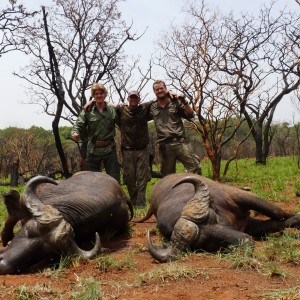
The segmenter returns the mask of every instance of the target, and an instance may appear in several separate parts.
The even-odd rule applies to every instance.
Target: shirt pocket
[[[177,114],[178,112],[178,107],[177,109],[176,105],[171,105],[169,108],[169,114]]]

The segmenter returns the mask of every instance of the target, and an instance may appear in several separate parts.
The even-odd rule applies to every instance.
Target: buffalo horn
[[[44,205],[38,198],[36,195],[36,189],[39,184],[44,183],[49,183],[57,185],[56,181],[48,177],[44,176],[37,176],[29,180],[25,187],[24,196],[24,201],[26,206],[34,216],[36,214],[41,212]]]
[[[101,244],[99,235],[96,231],[95,236],[95,242],[94,246],[91,250],[87,251],[80,248],[79,248],[74,239],[70,239],[70,242],[69,247],[66,247],[68,253],[66,254],[72,254],[80,256],[84,258],[85,259],[91,259],[95,257],[98,253],[101,248]]]
[[[173,188],[183,183],[192,183],[195,189],[195,193],[192,199],[188,201],[186,205],[183,209],[181,216],[198,224],[205,222],[209,214],[209,207],[211,203],[209,191],[205,183],[204,183],[196,176],[191,175],[185,177],[175,184]]]
[[[52,222],[59,221],[60,225],[64,228],[69,228],[64,232],[67,233],[60,236],[65,236],[67,240],[63,239],[64,242],[60,245],[63,252],[67,252],[69,254],[73,254],[81,256],[86,259],[89,259],[95,257],[101,247],[100,238],[98,233],[95,234],[95,244],[92,250],[86,251],[78,247],[75,241],[73,231],[69,223],[63,222],[60,221],[62,217],[58,211],[52,207],[46,206],[40,201],[36,195],[36,189],[39,184],[44,183],[49,183],[57,185],[56,181],[48,177],[44,176],[38,176],[31,179],[27,184],[25,188],[24,196],[25,200],[25,204],[30,211],[35,216],[39,217],[40,222],[46,222],[50,221],[46,218],[50,218]],[[60,231],[58,229],[57,234],[59,235]]]
[[[160,262],[166,262],[170,260],[171,252],[172,252],[171,247],[166,248],[158,247],[154,246],[151,240],[150,233],[149,229],[147,233],[147,237],[148,243],[147,241],[148,247],[148,249],[153,258],[154,258]]]

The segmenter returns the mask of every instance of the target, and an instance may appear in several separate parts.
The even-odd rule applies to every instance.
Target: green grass
[[[270,157],[265,165],[256,164],[255,159],[242,159],[232,162],[226,176],[222,176],[226,161],[222,161],[221,168],[221,181],[233,185],[250,187],[252,192],[267,200],[278,201],[288,201],[285,194],[293,188],[295,195],[300,194],[300,179],[299,181],[300,170],[298,166],[296,157]],[[201,164],[203,175],[212,179],[212,169],[210,161],[202,161]],[[184,172],[183,164],[178,163],[177,166],[177,172]],[[155,182],[151,181],[148,185],[150,191],[152,186]]]
[[[276,201],[288,201],[285,195],[297,181],[299,183],[298,187],[300,187],[299,178],[300,170],[297,164],[297,159],[292,157],[277,157],[275,158],[269,158],[266,165],[257,165],[254,159],[244,159],[236,161],[236,168],[232,165],[228,172],[226,177],[221,179],[226,182],[230,181],[231,184],[246,186],[251,187],[251,191],[256,194],[267,200]]]
[[[277,234],[269,235],[266,240],[263,244],[262,248],[264,255],[268,261],[274,261],[288,263],[292,263],[296,265],[300,265],[300,236],[298,232],[296,233],[292,230],[286,230],[281,234]]]
[[[277,157],[275,158],[270,158],[266,165],[258,165],[255,163],[255,159],[243,159],[237,161],[237,168],[231,168],[227,174],[227,178],[224,178],[225,182],[229,178],[234,180],[230,181],[245,186],[250,186],[252,191],[265,198],[276,201],[285,200],[281,192],[285,192],[288,187],[285,182],[293,183],[299,180],[300,170],[297,165],[297,159],[290,157]]]
[[[195,278],[199,275],[199,271],[194,267],[188,267],[175,262],[170,262],[172,263],[163,264],[153,269],[153,271],[145,273],[138,274],[137,278],[134,285],[137,286],[146,285],[144,284],[156,282],[162,283],[166,283],[169,281],[178,281],[182,278]]]
[[[219,258],[228,262],[230,268],[241,270],[249,270],[253,269],[258,271],[261,266],[261,263],[254,253],[253,248],[249,246],[245,246],[239,245],[241,246],[230,246],[223,252],[219,252],[218,255]]]
[[[100,283],[95,280],[94,278],[90,277],[91,278],[82,279],[74,286],[72,295],[71,299],[74,300],[99,300],[103,299],[101,292],[101,287]]]
[[[61,291],[56,289],[54,289],[49,285],[41,284],[37,284],[34,286],[28,286],[24,284],[20,286],[14,291],[14,295],[13,299],[16,300],[24,300],[39,299],[43,300],[50,299],[63,299],[63,297],[61,297]]]
[[[300,182],[298,179],[294,184],[295,194],[297,197],[300,197]]]
[[[280,266],[284,264],[293,264],[297,266],[300,264],[300,244],[299,233],[291,229],[280,233],[273,234],[268,236],[261,246],[257,247],[254,249],[248,247],[238,246],[230,246],[225,252],[221,252],[217,255],[221,260],[225,260],[230,268],[241,270],[254,270],[259,273],[270,278],[272,277],[276,277],[284,279],[288,276],[292,275]]]
[[[290,288],[288,289],[277,289],[271,290],[260,295],[261,297],[265,297],[262,299],[266,299],[267,296],[270,299],[274,299],[279,300],[277,299],[284,300],[295,300],[300,299],[300,289],[298,288]]]
[[[80,260],[80,257],[68,256],[63,256],[63,254],[60,258],[59,262],[53,266],[54,267],[44,269],[42,272],[43,275],[52,278],[59,278],[59,277],[64,275],[65,274],[65,270],[71,265],[76,263],[77,260]]]
[[[100,272],[107,272],[113,269],[119,271],[125,269],[135,269],[135,264],[133,259],[133,255],[128,254],[127,256],[121,259],[117,259],[110,256],[101,256],[96,259],[96,260],[98,264],[98,268],[102,271]]]

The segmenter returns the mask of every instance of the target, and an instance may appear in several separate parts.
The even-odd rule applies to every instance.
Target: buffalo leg
[[[252,236],[257,237],[263,237],[267,235],[268,234],[282,231],[286,228],[296,228],[300,229],[300,214],[296,214],[291,217],[285,220],[276,220],[272,219],[268,220],[260,220],[252,218],[250,219],[248,224],[245,230],[245,232]]]
[[[243,209],[248,210],[253,210],[258,212],[272,219],[282,220],[283,219],[287,219],[293,216],[295,214],[293,214],[286,212],[279,207],[272,203],[264,200],[257,196],[253,194],[249,193],[246,193],[243,198],[239,193],[238,197],[234,197],[235,202],[243,208]]]
[[[200,232],[199,246],[204,249],[210,251],[216,251],[223,247],[227,247],[230,245],[248,245],[252,247],[254,244],[252,237],[246,233],[232,229],[232,228],[218,224],[212,224],[214,225],[202,226],[204,227],[199,226]]]

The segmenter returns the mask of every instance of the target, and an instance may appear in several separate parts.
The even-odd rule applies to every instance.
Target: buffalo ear
[[[20,209],[20,208],[22,204],[21,196],[19,192],[15,190],[10,190],[9,192],[5,193],[3,193],[4,203],[7,209],[8,214],[14,214],[15,211]]]

